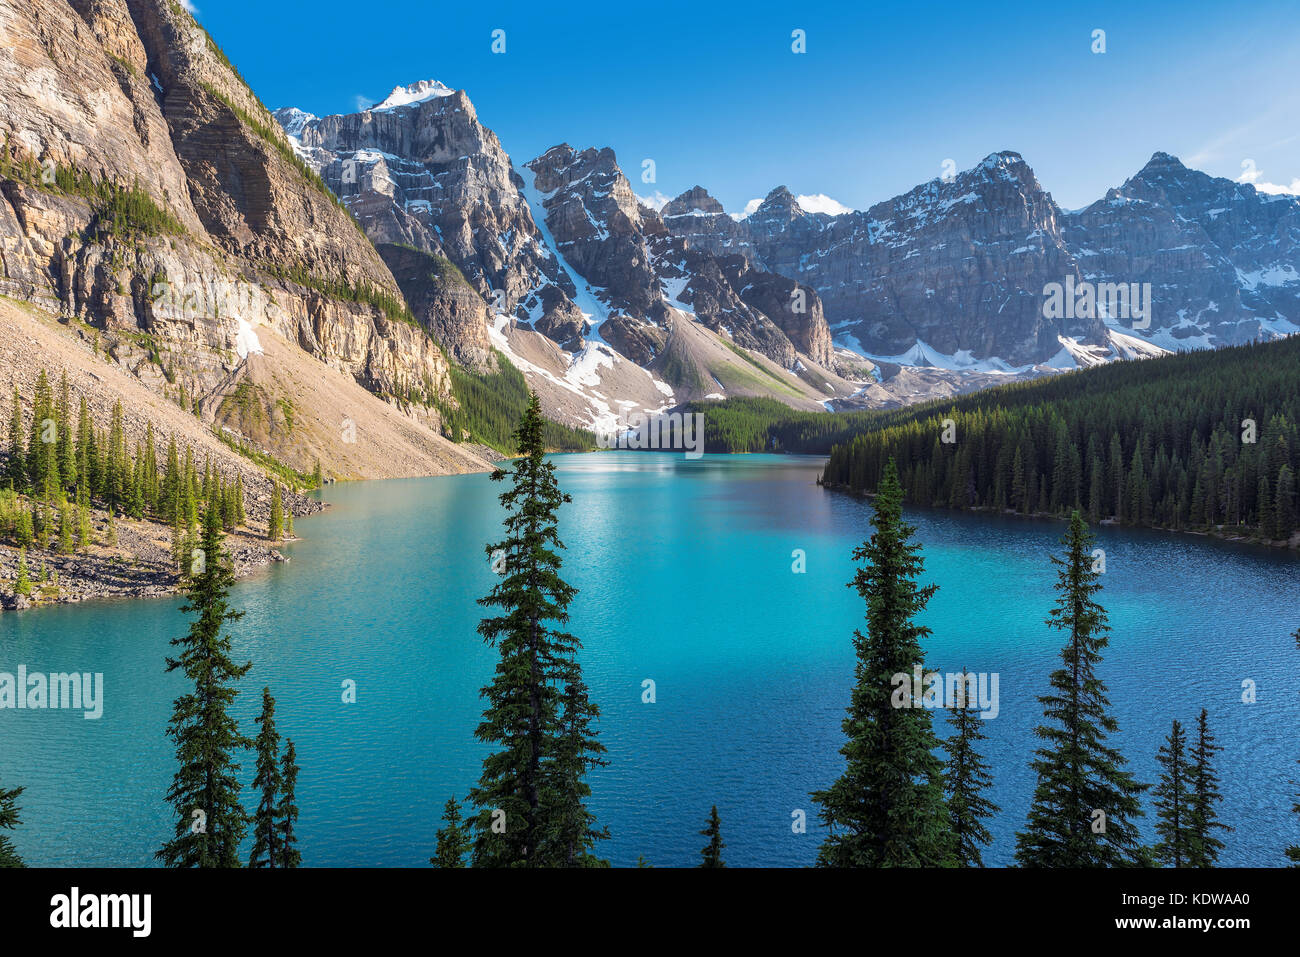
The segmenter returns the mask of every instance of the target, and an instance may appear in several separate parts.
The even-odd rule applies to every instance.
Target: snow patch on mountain
[[[574,270],[560,252],[557,244],[547,225],[545,202],[555,194],[543,194],[535,186],[536,173],[519,163],[514,163],[513,168],[523,181],[524,187],[520,192],[530,208],[533,221],[539,232],[546,249],[569,277],[576,290],[574,302],[590,327],[588,338],[604,345],[599,331],[601,324],[610,317],[608,307],[597,298],[584,278]]]
[[[384,100],[369,108],[371,112],[386,111],[400,107],[412,105],[435,98],[453,95],[455,91],[436,80],[423,80],[406,86],[397,85]]]

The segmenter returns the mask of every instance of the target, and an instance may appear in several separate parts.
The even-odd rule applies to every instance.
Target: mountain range
[[[832,408],[891,405],[1060,369],[1285,335],[1300,330],[1300,200],[1191,170],[1158,151],[1141,171],[1084,210],[1062,211],[1017,152],[995,152],[971,169],[925,183],[867,210],[834,214],[804,211],[788,189],[778,186],[748,215],[730,214],[700,185],[655,209],[638,197],[611,149],[557,146],[522,164],[511,160],[464,93],[433,80],[403,86],[366,111],[320,118],[291,107],[274,111],[298,151],[350,208],[380,249],[403,244],[450,262],[492,308],[488,321],[464,313],[468,325],[442,335],[457,342],[461,361],[477,361],[493,343],[542,385],[587,392],[591,425],[611,410],[596,394],[652,408],[657,397],[628,363],[646,372],[666,404],[739,395],[770,395],[800,407],[814,401]],[[1108,314],[1107,304],[1054,316],[1044,303],[1053,284],[1070,289],[1128,287],[1148,293],[1145,317]],[[737,348],[758,366],[733,365]],[[567,378],[555,349],[570,353]]]

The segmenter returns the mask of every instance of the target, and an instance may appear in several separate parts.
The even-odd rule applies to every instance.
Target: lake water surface
[[[695,865],[710,804],[718,804],[730,865],[809,865],[822,835],[807,793],[830,784],[842,767],[840,725],[853,676],[852,630],[862,623],[863,605],[849,587],[852,548],[869,534],[870,504],[816,487],[820,458],[609,453],[557,456],[561,485],[574,499],[562,512],[566,578],[580,590],[571,610],[610,763],[592,776],[594,808],[613,836],[600,850],[615,864]],[[280,729],[298,745],[302,854],[307,865],[425,866],[444,803],[474,783],[485,748],[472,738],[496,655],[475,632],[480,598],[494,582],[483,545],[499,536],[498,484],[473,476],[331,485],[326,515],[297,523],[304,540],[284,550],[293,559],[236,585],[232,602],[248,613],[233,629],[237,654],[254,662],[236,709],[251,736],[263,684],[277,697]],[[1228,864],[1276,866],[1300,835],[1291,807],[1300,771],[1300,655],[1289,636],[1300,624],[1300,560],[1276,551],[1171,534],[1102,528],[1107,565],[1103,598],[1114,632],[1102,670],[1121,729],[1116,739],[1142,781],[1156,780],[1155,754],[1174,717],[1190,726],[1203,705],[1220,740]],[[172,826],[165,795],[175,764],[164,730],[182,679],[163,672],[169,640],[187,628],[176,599],[65,606],[0,616],[0,671],[103,672],[106,702],[97,722],[68,711],[0,711],[0,785],[26,787],[15,845],[32,865],[147,865]],[[927,664],[937,670],[999,673],[1000,714],[983,724],[999,803],[988,863],[1008,863],[1031,796],[1032,729],[1063,639],[1042,624],[1051,606],[1059,523],[913,509],[926,557],[926,579],[941,585],[927,612]],[[795,810],[807,811],[808,833],[791,832]],[[341,683],[356,681],[357,703],[342,703]],[[642,703],[643,680],[655,681],[656,703]],[[1242,703],[1242,682],[1254,681],[1256,703]],[[804,551],[806,572],[792,572],[795,549]]]

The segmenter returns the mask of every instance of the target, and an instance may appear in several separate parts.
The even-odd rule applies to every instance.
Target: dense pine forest
[[[1093,522],[1112,517],[1126,524],[1176,529],[1221,529],[1273,541],[1287,540],[1297,530],[1296,472],[1300,467],[1300,339],[1116,364],[993,389],[949,402],[878,414],[866,430],[832,448],[823,479],[827,485],[875,493],[889,459],[896,459],[908,500],[918,504],[1008,510],[1028,514],[1065,515],[1077,507]]]
[[[475,440],[509,456],[516,452],[514,432],[529,404],[530,394],[523,375],[502,353],[497,352],[498,372],[479,375],[449,362],[453,394],[459,407],[440,401],[436,403],[444,421],[444,432],[454,441]],[[552,451],[587,451],[596,447],[595,434],[571,428],[548,419],[543,422],[544,447]]]

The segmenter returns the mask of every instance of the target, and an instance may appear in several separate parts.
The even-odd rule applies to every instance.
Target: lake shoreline
[[[1112,518],[1104,518],[1092,527],[1115,528],[1160,532],[1178,535],[1187,535],[1237,544],[1253,545],[1280,551],[1300,553],[1300,531],[1287,540],[1269,540],[1217,530],[1179,528],[1151,525],[1132,525],[1119,522]],[[905,506],[941,512],[988,515],[998,517],[1044,520],[1062,524],[1068,523],[1068,517],[1052,513],[1038,511],[1030,513],[1020,512],[1012,509],[998,510],[990,506],[982,506],[966,508],[950,508],[939,505],[926,505],[905,500]],[[869,500],[874,498],[876,493],[855,489],[841,483],[826,483],[819,478],[817,484],[824,489],[856,498]]]

